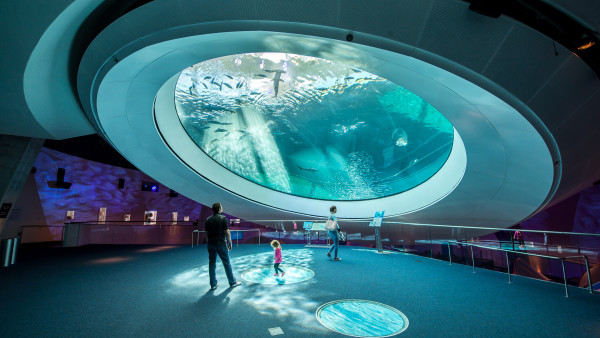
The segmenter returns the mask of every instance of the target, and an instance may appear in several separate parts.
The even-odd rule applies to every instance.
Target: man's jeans
[[[217,280],[215,272],[216,268],[216,258],[217,254],[218,254],[223,264],[230,286],[236,283],[236,279],[233,275],[232,269],[229,257],[227,246],[224,243],[223,245],[207,244],[207,247],[209,255],[209,266],[210,286],[214,288],[217,284]]]

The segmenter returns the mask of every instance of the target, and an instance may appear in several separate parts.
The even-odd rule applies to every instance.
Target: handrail
[[[192,227],[197,227],[197,225],[189,224],[184,224],[192,222],[177,222],[165,221],[148,223],[144,222],[124,222],[126,221],[118,222],[120,221],[106,222],[99,221],[97,222],[73,222],[65,223],[65,225],[72,224],[77,224],[87,226],[93,226],[98,225],[116,227],[121,227],[119,226],[126,227],[137,226],[156,227],[171,226]],[[155,224],[160,223],[162,224]]]
[[[174,225],[191,226],[195,226],[192,221],[95,221],[91,222],[90,220],[86,222],[65,222],[65,224],[70,224],[93,225],[115,225],[119,226],[120,225],[126,226],[137,225]]]
[[[236,229],[238,230],[233,229],[229,229],[231,233],[232,232],[237,232],[254,231],[258,231],[259,233],[258,241],[258,245],[260,245],[261,237],[261,233],[260,229]],[[200,245],[199,244],[200,233],[203,232],[207,232],[204,230],[194,230],[192,233],[192,247],[194,247],[194,234],[198,232],[198,235],[196,241],[196,246]],[[239,238],[237,238],[236,241],[236,246],[239,246]]]
[[[591,277],[589,267],[588,258],[584,255],[580,255],[563,257],[535,254],[527,252],[511,250],[487,246],[483,246],[468,242],[449,241],[448,244],[450,261],[450,265],[452,265],[451,257],[452,253],[450,249],[451,242],[453,243],[470,246],[471,248],[471,254],[473,267],[473,271],[475,274],[475,262],[473,254],[473,247],[476,247],[484,249],[489,249],[497,251],[503,251],[506,253],[507,263],[507,268],[509,279],[509,283],[511,283],[511,279],[510,266],[508,256],[508,252],[514,253],[545,258],[552,259],[557,259],[561,261],[563,272],[563,278],[565,287],[566,297],[569,297],[568,288],[565,269],[564,263],[565,259],[582,258],[584,259],[586,267],[588,279],[588,284],[590,293],[594,293],[591,281]]]
[[[457,228],[471,230],[490,230],[498,232],[499,231],[510,231],[514,232],[518,231],[522,232],[537,233],[572,235],[597,236],[600,237],[600,233],[565,232],[545,230],[514,229],[508,228],[479,227],[469,226],[463,226],[439,224],[413,223],[409,222],[385,221],[382,224],[395,224],[419,226],[430,227]],[[256,223],[263,222],[261,223],[276,222],[311,222],[325,220],[327,218],[312,218],[314,219],[284,220],[244,220],[236,221],[236,223]],[[338,221],[346,223],[367,223],[371,222],[371,219],[362,220],[338,218]]]
[[[438,224],[416,223],[410,222],[388,221],[384,221],[383,224],[394,224],[418,226],[431,227],[454,228],[472,230],[480,230],[503,231],[531,233],[571,235],[586,236],[595,236],[600,237],[600,233],[563,232],[559,231],[543,230],[518,229],[504,228],[465,226]],[[255,220],[233,219],[228,220],[237,224],[242,223],[257,223],[286,222],[311,222],[325,220],[327,218],[311,218],[313,219],[281,220]],[[71,222],[69,223],[87,224],[91,224],[120,223],[146,223],[150,221],[98,221]],[[202,223],[206,220],[184,221],[166,221],[151,221],[153,223],[167,223],[170,225],[176,225],[171,223],[177,222],[177,225],[188,225],[184,223]],[[346,223],[369,223],[372,219],[348,219],[338,218],[339,221]],[[156,224],[142,224],[145,225],[158,225]]]
[[[32,227],[41,227],[45,228],[50,227],[59,227],[61,228],[65,226],[59,225],[61,226],[55,225],[22,225],[18,227],[21,227],[19,228]]]

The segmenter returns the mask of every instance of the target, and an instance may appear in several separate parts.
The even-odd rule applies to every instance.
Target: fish
[[[279,88],[279,82],[282,81],[281,76],[282,73],[287,73],[283,70],[264,70],[265,72],[274,73],[275,73],[273,80],[274,86],[274,93],[275,93],[274,97],[277,97]]]
[[[297,166],[300,170],[312,172],[317,172],[318,170],[319,169],[311,168],[304,168],[298,165]]]
[[[209,129],[210,127],[211,126],[204,125],[197,128],[202,129]]]
[[[212,78],[211,76],[205,76],[204,79],[205,80]]]
[[[214,121],[209,121],[206,123],[221,125],[232,125],[233,123],[222,122]]]
[[[205,88],[205,89],[209,89],[208,88],[205,83],[201,82],[202,84]]]
[[[402,147],[407,145],[408,141],[408,136],[405,130],[401,128],[398,128],[393,131],[392,135],[393,139],[396,139],[395,145],[399,147]]]
[[[244,82],[245,81],[241,81],[236,84],[236,88],[241,88],[243,86]]]
[[[349,68],[355,72],[360,72],[362,71],[354,68]]]
[[[271,132],[272,135],[285,135],[285,133],[281,132]]]
[[[350,76],[346,77],[345,76],[344,80],[351,80],[355,78],[351,76]]]
[[[229,79],[233,79],[233,77],[229,75],[225,74],[222,74],[225,76],[229,78]]]
[[[263,74],[255,74],[254,76],[262,78],[267,78],[267,76]]]
[[[189,86],[189,93],[190,95],[194,95],[193,93],[193,89],[194,90],[196,89],[195,84],[194,82],[190,88]]]
[[[221,83],[230,89],[232,89],[231,85],[230,85],[226,83]]]
[[[214,131],[215,132],[227,132],[227,130],[222,128],[219,128]]]

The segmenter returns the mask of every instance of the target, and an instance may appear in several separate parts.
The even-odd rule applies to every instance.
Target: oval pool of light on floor
[[[263,284],[289,284],[302,282],[310,279],[314,276],[314,272],[307,268],[299,266],[291,266],[281,265],[280,268],[285,272],[284,277],[273,276],[274,272],[273,266],[261,266],[252,268],[244,271],[241,276],[245,280],[249,282]]]
[[[409,324],[408,320],[404,314],[396,309],[381,303],[366,300],[350,299],[333,301],[325,304],[318,308],[316,312],[316,316],[320,323],[331,330],[347,335],[357,337],[386,337],[398,334],[405,330]]]

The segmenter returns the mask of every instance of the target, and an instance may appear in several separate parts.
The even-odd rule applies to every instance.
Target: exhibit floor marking
[[[279,327],[274,327],[276,328],[269,328],[268,330],[272,337],[273,336],[278,335],[282,335],[284,334],[283,330]]]
[[[333,301],[325,304],[318,308],[316,312],[316,316],[320,323],[331,330],[346,335],[356,337],[389,337],[401,333],[408,327],[409,323],[407,318],[403,313],[396,309],[387,305],[367,300],[350,299]]]

